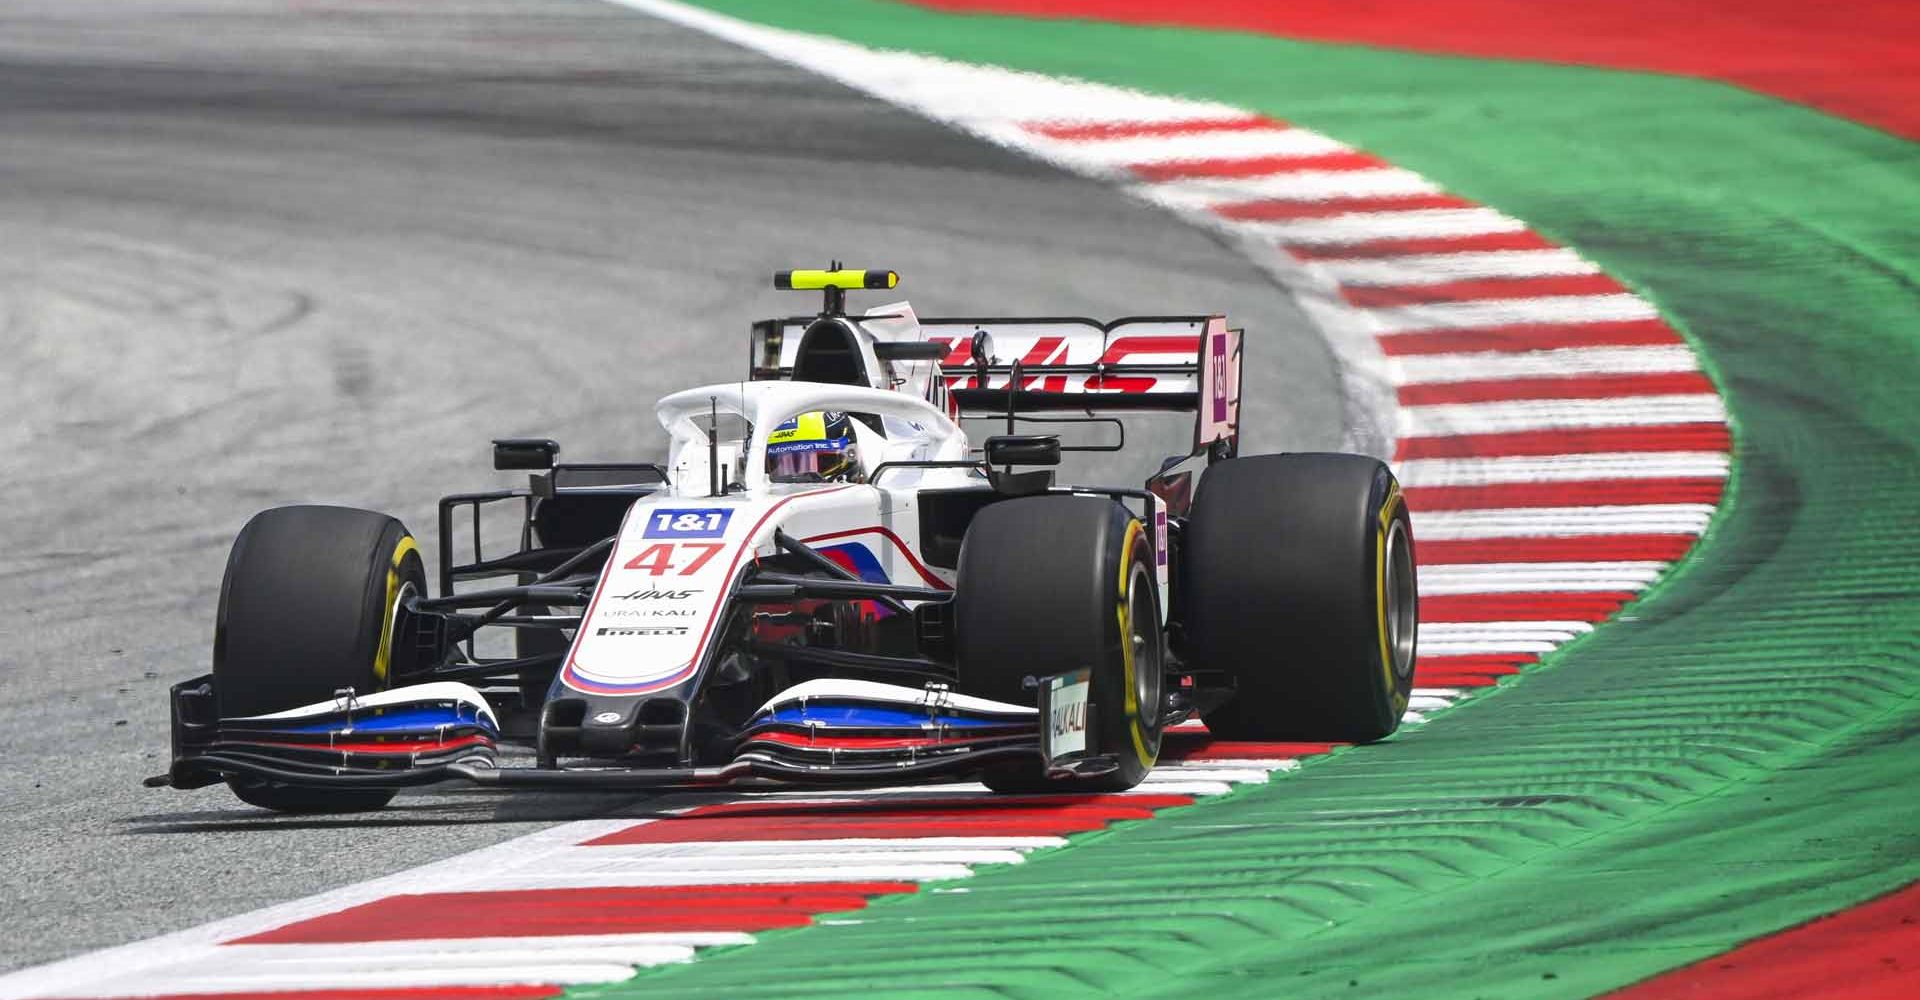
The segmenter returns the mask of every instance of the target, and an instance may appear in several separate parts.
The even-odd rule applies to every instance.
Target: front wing
[[[997,765],[1034,765],[1046,760],[1040,722],[1046,711],[951,693],[939,684],[920,689],[856,680],[813,680],[790,688],[766,703],[736,736],[732,761],[720,766],[630,767],[613,762],[504,767],[496,751],[500,732],[482,695],[462,683],[440,681],[357,698],[347,691],[327,701],[265,716],[219,718],[209,676],[174,686],[172,701],[174,759],[169,772],[147,783],[193,789],[236,775],[316,787],[409,787],[455,780],[496,787],[618,790],[728,786],[754,782],[865,785],[965,777]],[[1113,765],[1102,758],[1079,756],[1072,761],[1048,761],[1050,773],[1060,776],[1099,774]]]

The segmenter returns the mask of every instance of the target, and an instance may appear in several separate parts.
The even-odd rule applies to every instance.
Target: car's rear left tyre
[[[426,593],[425,569],[413,538],[401,522],[384,514],[332,506],[288,506],[263,511],[248,522],[234,542],[220,592],[212,672],[222,718],[267,714],[326,700],[345,687],[366,695],[390,686],[399,605],[409,593]],[[232,776],[227,782],[237,796],[249,804],[284,812],[343,812],[380,808],[396,794],[392,789],[345,789],[292,785],[254,777]]]
[[[983,778],[995,791],[1123,790],[1139,783],[1154,766],[1160,747],[1165,655],[1151,542],[1140,521],[1117,502],[1096,496],[1033,496],[997,502],[979,511],[969,527],[961,550],[954,609],[956,655],[961,691],[1003,702],[1034,706],[1039,696],[1026,680],[1090,668],[1090,736],[1097,747],[1116,756],[1118,769],[1098,777],[1049,782],[1038,759],[991,769]]]
[[[1303,453],[1243,457],[1215,464],[1202,477],[1182,538],[1183,657],[1190,667],[1224,673],[1235,683],[1236,695],[1204,716],[1209,730],[1222,739],[1366,742],[1394,733],[1409,702],[1416,654],[1417,602],[1412,526],[1399,485],[1386,465],[1366,455]]]

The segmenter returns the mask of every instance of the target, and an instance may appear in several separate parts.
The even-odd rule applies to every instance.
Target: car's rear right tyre
[[[212,670],[221,718],[266,714],[324,701],[345,687],[366,695],[389,687],[399,603],[410,593],[425,593],[425,569],[413,538],[401,522],[384,514],[332,506],[288,506],[263,511],[248,522],[234,542],[220,592]],[[246,803],[286,813],[362,811],[382,807],[397,793],[390,789],[347,789],[294,785],[248,776],[230,776],[227,784]]]
[[[970,524],[961,549],[954,607],[956,663],[962,692],[1013,704],[1036,705],[1039,695],[1026,681],[1090,668],[1090,741],[1117,761],[1117,769],[1096,777],[1050,782],[1039,759],[993,768],[982,779],[997,792],[1123,790],[1138,784],[1154,766],[1160,749],[1165,656],[1152,546],[1141,522],[1121,505],[1105,497],[1046,495],[1004,500],[983,508]]]
[[[1366,742],[1394,733],[1409,703],[1416,652],[1417,596],[1411,523],[1398,483],[1384,463],[1364,455],[1305,453],[1244,457],[1217,463],[1203,475],[1182,536],[1180,578],[1183,609],[1183,657],[1190,667],[1227,674],[1237,690],[1231,699],[1205,714],[1206,726],[1222,739]]]

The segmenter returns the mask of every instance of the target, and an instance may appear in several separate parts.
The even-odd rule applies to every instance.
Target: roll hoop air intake
[[[844,269],[839,261],[833,261],[828,270],[801,270],[779,271],[774,274],[774,288],[784,290],[820,290],[825,294],[820,316],[839,316],[845,314],[845,295],[847,290],[874,289],[890,289],[897,286],[900,277],[895,271],[882,269]]]
[[[801,270],[779,271],[774,274],[774,288],[782,290],[819,290],[834,288],[843,290],[866,289],[890,289],[897,286],[900,277],[895,271],[875,269],[834,269],[830,270]]]

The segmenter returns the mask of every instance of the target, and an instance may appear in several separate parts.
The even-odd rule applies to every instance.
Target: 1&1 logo
[[[643,537],[650,538],[723,538],[733,510],[729,508],[708,509],[659,509],[650,511]]]

